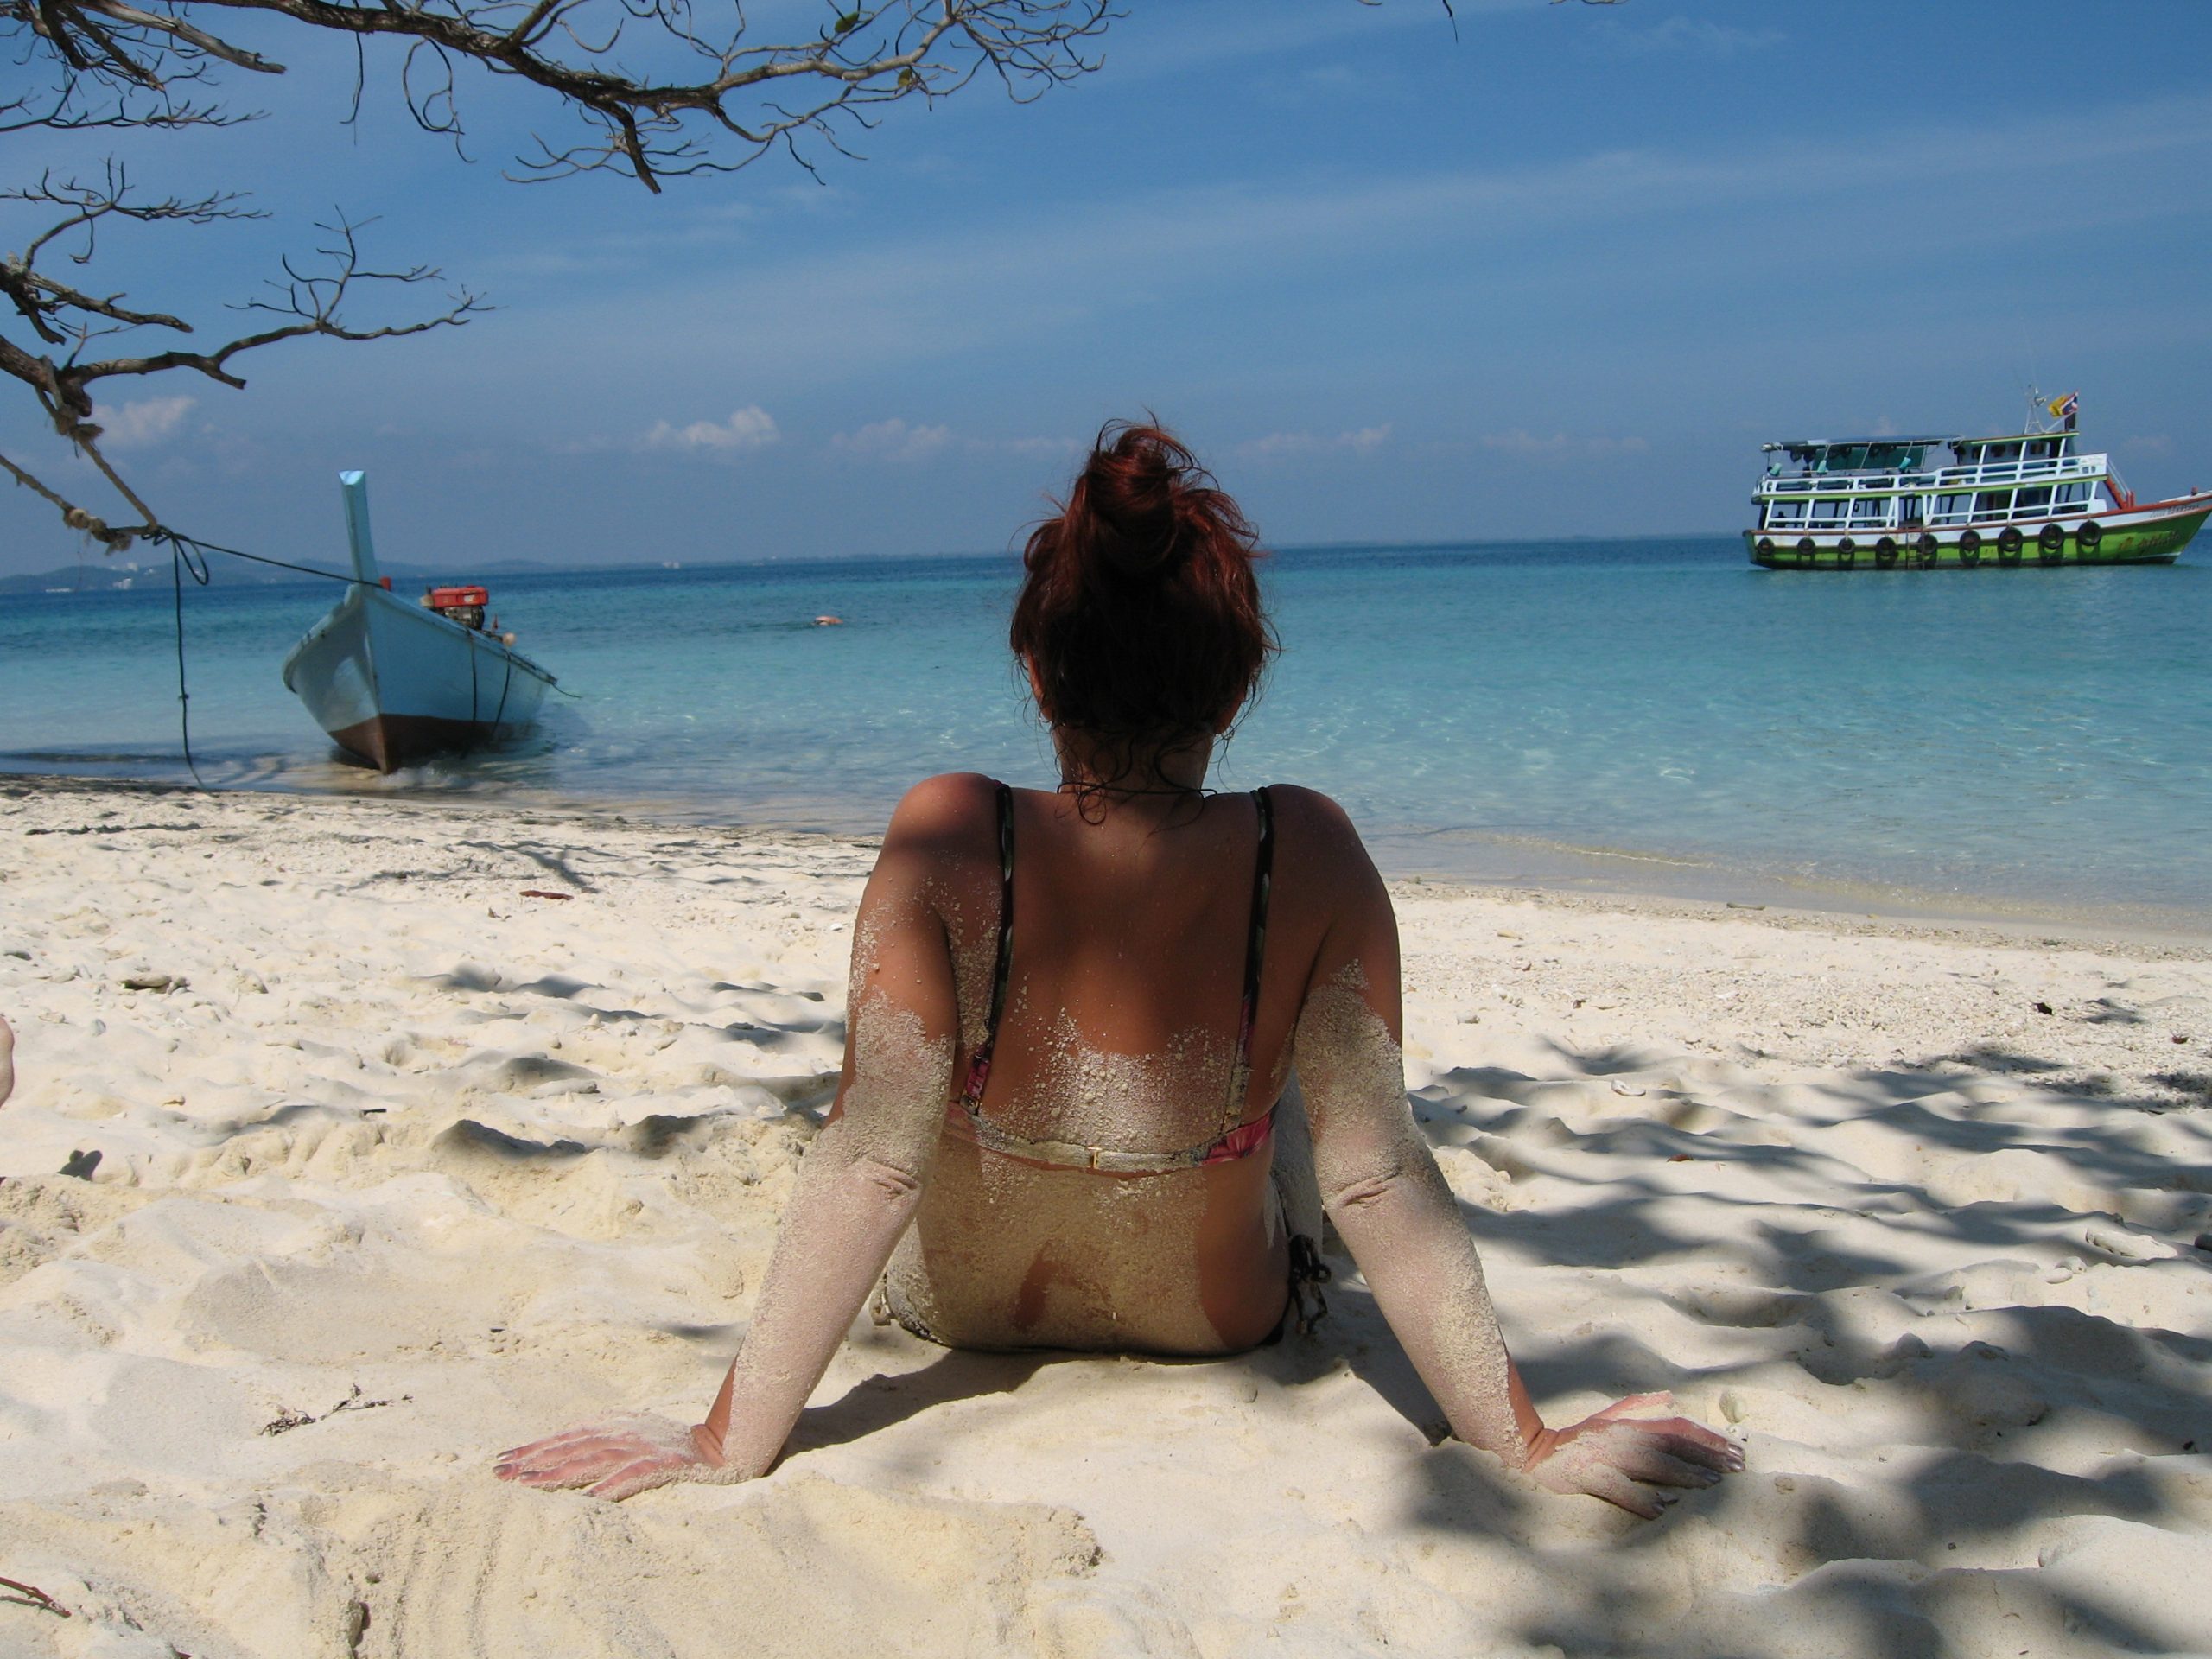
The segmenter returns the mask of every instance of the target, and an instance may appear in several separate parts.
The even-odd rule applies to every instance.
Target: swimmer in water
[[[1010,635],[1058,753],[1058,789],[1014,789],[975,773],[934,777],[909,791],[891,820],[855,925],[846,1057],[836,1103],[804,1160],[740,1353],[701,1422],[627,1414],[504,1452],[502,1478],[619,1498],[676,1480],[745,1480],[768,1470],[861,1306],[948,1347],[1228,1356],[1309,1327],[1318,1314],[1325,1211],[1455,1433],[1558,1492],[1591,1494],[1645,1516],[1743,1465],[1732,1442],[1639,1395],[1560,1428],[1543,1422],[1506,1352],[1473,1243],[1405,1096],[1397,929],[1387,892],[1344,812],[1322,794],[1290,785],[1217,796],[1203,787],[1212,751],[1252,694],[1274,643],[1260,601],[1255,532],[1178,442],[1155,427],[1115,425],[1103,433],[1060,513],[1032,533]]]

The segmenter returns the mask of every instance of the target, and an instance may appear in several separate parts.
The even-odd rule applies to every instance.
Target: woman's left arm
[[[836,1107],[805,1155],[740,1351],[703,1422],[689,1427],[637,1414],[602,1421],[504,1452],[495,1468],[500,1477],[543,1487],[588,1487],[594,1495],[617,1499],[676,1480],[736,1481],[765,1473],[775,1459],[918,1207],[950,1093],[958,1015],[950,937],[929,893],[976,836],[974,791],[964,779],[938,779],[911,790],[893,817],[855,919],[844,1072]]]

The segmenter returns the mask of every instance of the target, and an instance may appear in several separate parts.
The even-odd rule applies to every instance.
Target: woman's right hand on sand
[[[1630,1415],[1672,1403],[1670,1395],[1661,1393],[1630,1396],[1567,1428],[1544,1431],[1532,1448],[1525,1472],[1553,1491],[1594,1496],[1645,1518],[1656,1518],[1674,1499],[1668,1489],[1703,1488],[1744,1467],[1743,1452],[1734,1442],[1689,1419],[1678,1416],[1656,1419]]]
[[[500,1478],[547,1489],[587,1488],[589,1495],[617,1501],[656,1487],[681,1481],[719,1483],[734,1478],[701,1429],[647,1414],[630,1413],[603,1419],[502,1452],[495,1463],[494,1472]]]

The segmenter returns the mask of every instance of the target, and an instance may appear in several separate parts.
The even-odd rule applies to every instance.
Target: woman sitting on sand
[[[1056,791],[1014,790],[975,773],[938,776],[912,788],[892,818],[855,926],[846,1058],[837,1103],[806,1155],[741,1351],[702,1423],[630,1417],[573,1430],[503,1454],[500,1476],[618,1498],[675,1480],[743,1480],[768,1470],[858,1311],[871,1297],[912,1332],[947,1346],[1229,1356],[1308,1323],[1324,1209],[1456,1434],[1557,1491],[1588,1493],[1651,1516],[1674,1488],[1707,1486],[1742,1463],[1733,1444],[1688,1420],[1633,1417],[1664,1397],[1638,1395],[1558,1430],[1540,1420],[1500,1338],[1474,1245],[1405,1098],[1397,932],[1387,893],[1345,814],[1324,795],[1291,785],[1217,796],[1203,789],[1211,752],[1252,693],[1273,642],[1259,600],[1252,529],[1173,437],[1150,426],[1106,430],[1058,515],[1031,535],[1011,640],[1054,737],[1063,781]]]

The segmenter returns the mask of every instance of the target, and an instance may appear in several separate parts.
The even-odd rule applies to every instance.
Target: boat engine
[[[434,587],[427,590],[422,602],[425,607],[474,630],[481,630],[484,626],[489,592],[482,586],[454,586],[451,587]]]

